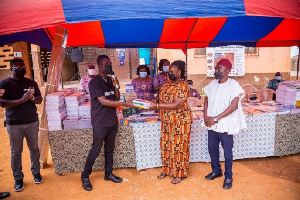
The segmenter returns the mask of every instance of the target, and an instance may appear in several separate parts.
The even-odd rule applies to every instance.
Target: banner
[[[228,59],[232,64],[232,69],[230,73],[229,72],[229,76],[244,76],[245,74],[245,47],[243,46],[223,46],[225,47],[220,47],[206,48],[207,68],[207,76],[210,77],[214,77],[215,68],[219,60],[223,59],[224,58]]]

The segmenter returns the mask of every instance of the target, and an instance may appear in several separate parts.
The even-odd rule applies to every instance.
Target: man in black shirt
[[[14,190],[19,191],[24,190],[23,181],[24,175],[22,171],[22,160],[23,142],[25,136],[27,143],[30,152],[31,164],[31,170],[36,184],[41,183],[43,180],[40,174],[40,168],[39,157],[40,157],[38,145],[38,135],[39,123],[37,111],[35,104],[40,104],[42,101],[41,93],[36,82],[23,76],[26,74],[26,68],[23,59],[13,59],[10,63],[12,73],[12,77],[5,79],[0,82],[0,88],[5,90],[0,102],[0,105],[6,109],[6,115],[7,131],[9,135],[11,148],[11,165],[15,181]]]
[[[97,62],[99,74],[94,77],[89,83],[89,87],[91,98],[91,121],[93,128],[93,142],[92,147],[88,155],[81,177],[83,188],[88,191],[92,191],[92,186],[89,179],[89,176],[92,172],[92,168],[95,161],[99,154],[104,140],[105,160],[105,180],[110,180],[116,183],[121,183],[123,179],[112,174],[113,166],[113,153],[115,145],[115,139],[118,128],[118,121],[116,113],[116,107],[121,106],[133,107],[133,104],[130,102],[117,102],[120,98],[119,86],[118,80],[107,76],[107,74],[110,74],[112,70],[111,62],[108,56],[104,55],[100,55],[97,59]]]

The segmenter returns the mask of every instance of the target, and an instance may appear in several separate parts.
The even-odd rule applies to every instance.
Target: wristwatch
[[[215,123],[218,123],[218,121],[217,117],[214,117],[213,119]]]

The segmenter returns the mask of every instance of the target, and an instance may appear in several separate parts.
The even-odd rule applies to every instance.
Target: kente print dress
[[[188,105],[187,100],[190,94],[190,90],[188,86],[187,82],[182,79],[177,82],[166,82],[162,87],[160,91],[159,100],[160,103],[166,103],[173,102],[176,97],[184,100],[184,106],[179,109],[175,110],[166,110],[162,109],[160,110],[161,128],[161,145],[160,143],[162,162],[163,172],[168,175],[177,178],[182,178],[187,177],[188,167],[189,163],[190,149],[190,137],[191,131],[192,117],[191,110]]]

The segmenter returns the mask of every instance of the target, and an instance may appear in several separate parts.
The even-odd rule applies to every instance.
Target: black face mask
[[[112,66],[110,65],[105,65],[105,70],[106,74],[110,74],[112,70]]]
[[[24,78],[24,76],[26,73],[26,69],[21,69],[19,70],[14,70],[15,72],[16,77],[20,79]]]
[[[220,79],[224,78],[223,73],[221,72],[215,72],[214,74],[216,79],[220,80]]]
[[[174,75],[176,74],[169,74],[169,79],[172,81],[176,81],[177,79],[178,78]]]

